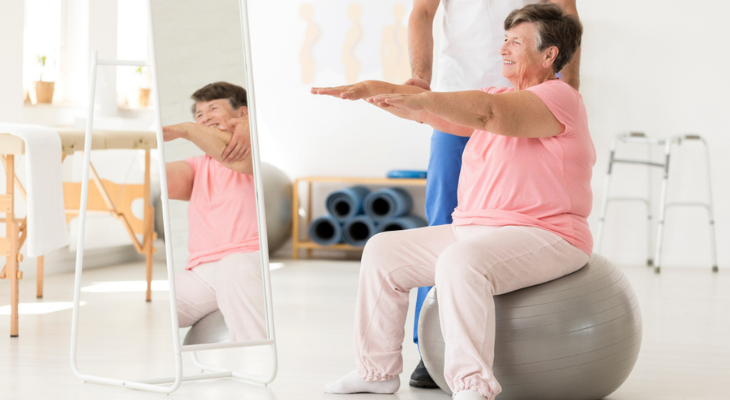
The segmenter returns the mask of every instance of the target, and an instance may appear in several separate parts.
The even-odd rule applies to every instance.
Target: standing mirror
[[[269,337],[263,279],[266,264],[262,258],[254,178],[246,71],[238,0],[221,0],[209,5],[200,1],[151,0],[152,24],[156,57],[160,118],[163,132],[169,215],[169,236],[164,239],[171,242],[177,314],[183,345],[260,341]],[[200,21],[215,21],[214,27]]]
[[[76,366],[76,339],[78,326],[79,286],[83,261],[83,248],[78,252],[72,335],[72,367],[75,374],[86,381],[166,393],[174,392],[183,381],[227,377],[234,377],[265,384],[275,379],[277,368],[264,205],[256,126],[256,118],[246,5],[245,0],[219,0],[208,3],[195,0],[148,0],[152,77],[159,157],[162,224],[169,284],[175,376],[171,378],[124,380],[81,373]],[[270,358],[220,357],[234,347],[269,349]],[[182,353],[191,353],[194,366],[203,374],[183,374]],[[216,349],[212,358],[198,358],[198,352]],[[85,149],[90,149],[91,122],[87,129]],[[85,221],[86,207],[82,199],[81,221]],[[89,176],[88,156],[84,168],[84,176]],[[89,108],[89,120],[93,122],[93,108]]]

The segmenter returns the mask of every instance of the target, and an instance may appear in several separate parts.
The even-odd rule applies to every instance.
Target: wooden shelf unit
[[[292,214],[293,218],[292,231],[293,246],[292,257],[294,260],[298,259],[299,251],[303,249],[307,251],[307,257],[311,257],[312,250],[316,249],[337,250],[362,250],[364,247],[358,247],[343,243],[327,246],[323,246],[313,242],[309,238],[303,239],[299,235],[301,219],[305,219],[305,226],[309,226],[312,221],[312,196],[314,184],[321,183],[339,183],[347,185],[359,185],[398,186],[426,186],[426,179],[390,178],[367,178],[345,177],[326,177],[316,176],[314,177],[304,177],[295,179],[292,192]],[[301,216],[300,211],[302,207],[299,200],[299,189],[301,184],[306,184],[307,188],[307,199],[305,217]]]

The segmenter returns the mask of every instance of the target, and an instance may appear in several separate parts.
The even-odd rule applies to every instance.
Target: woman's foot
[[[400,383],[399,376],[385,381],[366,381],[362,379],[357,371],[353,371],[337,381],[326,384],[324,388],[324,393],[340,394],[363,393],[367,393],[390,394],[394,393],[399,389]]]
[[[478,392],[470,390],[465,390],[458,392],[453,398],[453,400],[487,400],[487,398],[482,395]]]

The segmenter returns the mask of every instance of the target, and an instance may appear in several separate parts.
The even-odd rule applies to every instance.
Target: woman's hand
[[[327,95],[349,100],[358,100],[366,98],[369,96],[368,84],[366,81],[360,82],[354,84],[334,87],[318,88],[313,87],[310,91],[312,94]]]
[[[250,130],[248,117],[244,117],[240,118],[235,118],[231,119],[225,123],[218,126],[219,129],[226,131],[232,132],[232,137],[221,155],[224,162],[231,163],[243,160],[244,157],[247,151],[250,147]]]
[[[410,95],[389,94],[370,97],[366,101],[379,107],[398,117],[418,122],[423,123],[427,117],[427,114],[424,110],[420,100],[414,99],[419,97],[421,95]],[[404,97],[410,100],[403,99]]]
[[[163,140],[167,142],[173,140],[186,137],[188,131],[187,126],[192,123],[186,122],[168,126],[163,126]]]
[[[384,109],[393,108],[403,110],[416,111],[420,111],[424,110],[426,98],[427,97],[423,96],[427,93],[413,94],[383,94],[370,97],[366,101],[376,105]]]

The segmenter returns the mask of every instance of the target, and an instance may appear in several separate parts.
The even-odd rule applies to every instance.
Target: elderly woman
[[[363,254],[355,322],[355,346],[357,370],[326,386],[326,393],[393,393],[399,389],[402,366],[401,350],[410,289],[435,284],[439,301],[441,326],[446,343],[445,378],[456,399],[493,399],[502,389],[493,374],[495,323],[493,296],[549,281],[576,271],[588,261],[593,241],[586,220],[592,207],[591,175],[596,155],[588,129],[586,112],[580,94],[555,76],[569,62],[580,43],[582,28],[579,22],[554,5],[530,5],[512,12],[505,21],[506,38],[500,50],[503,60],[503,74],[515,88],[491,87],[477,91],[434,93],[412,86],[400,86],[371,81],[335,88],[314,88],[311,92],[349,99],[365,99],[399,116],[432,125],[436,129],[470,138],[463,155],[463,165],[458,185],[458,206],[453,213],[453,224],[376,235],[368,243]]]

